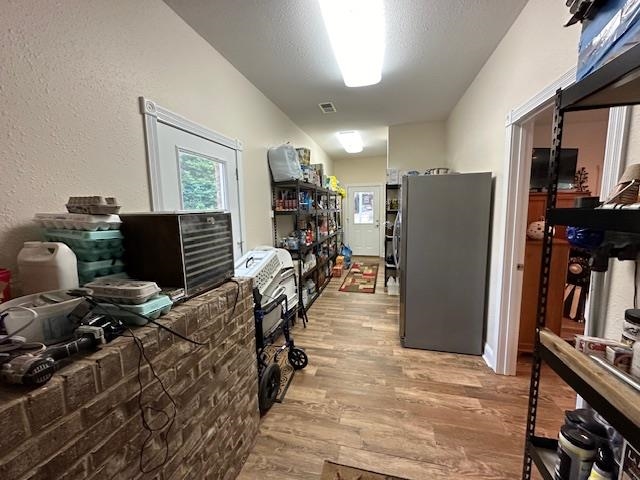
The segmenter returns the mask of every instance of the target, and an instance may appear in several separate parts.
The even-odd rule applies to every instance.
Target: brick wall
[[[168,437],[169,457],[166,465],[147,475],[139,471],[140,448],[145,438],[138,401],[138,350],[131,338],[119,338],[92,354],[82,357],[58,372],[46,386],[32,390],[17,386],[0,386],[0,480],[148,479],[166,480],[183,479],[232,479],[237,476],[254,442],[259,422],[253,313],[249,281],[240,280],[241,287],[234,315],[230,319],[238,286],[229,283],[178,306],[160,320],[164,325],[208,345],[196,346],[156,328],[140,327],[133,330],[144,344],[147,355],[177,404],[177,417]],[[145,401],[155,401],[154,407],[170,407],[167,397],[162,395],[158,383],[153,381],[150,369],[144,362],[140,374]],[[145,461],[159,463],[164,453],[162,440],[156,433],[145,452]],[[164,421],[158,416],[151,416],[150,424]]]

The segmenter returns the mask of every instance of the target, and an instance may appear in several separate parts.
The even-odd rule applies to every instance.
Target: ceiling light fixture
[[[360,135],[357,131],[344,131],[342,132],[338,132],[337,135],[340,142],[347,153],[358,153],[363,151],[363,144],[362,139]]]
[[[321,11],[336,59],[342,73],[346,87],[358,87],[372,85],[380,82],[385,46],[384,6],[382,0],[319,0]]]

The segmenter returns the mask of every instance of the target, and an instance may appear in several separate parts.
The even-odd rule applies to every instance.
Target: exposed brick
[[[79,412],[69,415],[46,430],[31,438],[29,442],[24,442],[10,454],[4,457],[0,463],[0,478],[5,478],[10,479],[19,478],[29,470],[43,462],[47,458],[63,447],[66,443],[71,442],[83,427]]]
[[[104,390],[112,386],[122,379],[123,375],[120,355],[118,350],[114,349],[102,349],[94,354],[91,359],[97,362],[97,377],[100,382],[100,390]]]
[[[64,415],[65,409],[64,404],[63,381],[60,377],[54,377],[47,384],[29,393],[27,397],[27,409],[29,416],[29,420],[32,431],[37,432],[59,419]]]
[[[183,479],[235,478],[247,456],[257,434],[259,424],[254,326],[249,281],[241,280],[239,300],[231,318],[237,285],[229,283],[176,307],[159,322],[180,333],[206,342],[207,346],[195,346],[159,328],[132,328],[133,334],[143,342],[147,356],[178,405],[174,424],[166,436],[169,446],[166,465],[160,465],[166,454],[161,432],[154,432],[149,443],[143,445],[148,433],[143,428],[138,397],[140,386],[138,382],[139,352],[132,338],[120,338],[64,368],[43,388],[31,391],[17,387],[7,392],[0,388],[0,478],[27,480],[132,479],[156,480]],[[173,405],[151,373],[151,368],[143,358],[140,367],[143,405],[173,413]],[[145,410],[151,426],[159,426],[166,420],[160,413]],[[158,469],[146,474],[140,472],[139,459],[142,450],[147,467],[159,465]]]
[[[96,364],[88,361],[77,361],[59,371],[59,373],[64,379],[65,402],[68,410],[73,411],[86,403],[98,393],[98,389],[96,377]]]
[[[28,437],[29,433],[28,427],[26,421],[24,406],[26,399],[16,399],[9,401],[2,401],[0,404],[0,438],[0,451],[3,454],[10,452]]]

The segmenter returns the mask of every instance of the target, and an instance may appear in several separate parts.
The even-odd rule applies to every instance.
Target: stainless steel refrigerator
[[[492,182],[490,172],[479,173],[413,176],[404,176],[402,184],[399,261],[400,271],[400,336],[404,347],[479,355],[483,352],[485,324],[485,311]]]

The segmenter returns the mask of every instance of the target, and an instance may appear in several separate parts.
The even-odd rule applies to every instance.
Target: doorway
[[[534,124],[531,120],[542,111],[553,108],[556,90],[566,88],[575,82],[576,72],[574,68],[546,87],[528,101],[514,109],[507,115],[505,159],[503,173],[505,179],[502,191],[503,205],[502,216],[504,220],[497,233],[502,242],[503,247],[497,260],[497,280],[490,288],[490,307],[495,308],[497,322],[491,328],[495,329],[495,342],[485,344],[484,360],[498,374],[515,375],[516,371],[523,277],[523,269],[525,245],[524,236],[527,229],[527,216]],[[600,198],[606,198],[618,181],[625,155],[631,112],[630,107],[619,107],[610,109],[600,192]],[[599,284],[602,294],[606,294],[607,284]]]
[[[346,222],[348,243],[351,248],[354,255],[365,256],[380,256],[380,243],[381,239],[380,234],[380,198],[381,194],[379,185],[366,185],[362,186],[348,186],[347,191],[347,224]]]
[[[529,130],[533,129],[529,175],[529,185],[523,269],[523,277],[518,344],[518,353],[529,353],[533,352],[537,320],[538,290],[543,245],[542,238],[547,196],[546,191],[552,132],[552,109],[546,109],[533,117],[528,124]],[[564,118],[563,136],[560,154],[557,208],[573,208],[582,197],[599,197],[600,192],[608,127],[609,109],[601,109],[579,112],[568,112]],[[575,334],[584,333],[590,279],[589,252],[571,245],[567,239],[566,227],[556,227],[554,235],[547,306],[546,327],[568,341],[573,341]]]

